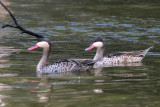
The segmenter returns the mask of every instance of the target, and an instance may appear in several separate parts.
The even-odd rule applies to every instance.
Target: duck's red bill
[[[87,48],[84,50],[87,51],[93,49],[95,46],[92,44]]]
[[[27,49],[29,50],[33,50],[39,47],[37,46],[39,45],[36,45],[30,48]]]

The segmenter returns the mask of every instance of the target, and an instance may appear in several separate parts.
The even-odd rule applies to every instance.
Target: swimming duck
[[[95,62],[91,60],[83,60],[69,59],[65,59],[59,60],[50,64],[48,62],[49,55],[51,47],[50,40],[47,38],[40,38],[36,45],[30,48],[28,48],[28,50],[32,50],[37,48],[40,47],[38,48],[43,48],[43,53],[42,57],[39,62],[37,66],[37,72],[40,73],[53,73],[60,72],[75,71],[81,71],[85,70],[85,71],[90,69]]]
[[[141,62],[142,60],[145,56],[148,51],[152,48],[154,47],[152,46],[144,50],[133,51],[127,52],[118,52],[109,54],[105,56],[103,56],[104,50],[105,48],[103,40],[99,37],[98,37],[94,39],[91,45],[87,48],[84,50],[86,51],[90,50],[94,48],[98,48],[97,49],[96,53],[93,59],[94,60],[96,61],[95,65],[100,65],[115,64],[126,63]]]

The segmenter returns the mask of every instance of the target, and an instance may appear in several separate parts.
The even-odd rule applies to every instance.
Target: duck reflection
[[[33,78],[31,81],[33,87],[31,88],[31,92],[36,93],[37,99],[38,97],[38,102],[48,102],[52,99],[53,101],[54,97],[57,101],[57,97],[60,97],[59,94],[68,94],[72,95],[73,93],[73,96],[77,94],[92,93],[99,94],[104,93],[104,90],[100,88],[86,89],[88,90],[78,91],[76,90],[72,92],[70,91],[64,92],[66,91],[61,92],[60,90],[63,90],[64,86],[71,85],[78,85],[85,84],[86,82],[86,80],[82,79],[89,76],[89,78],[93,76],[104,76],[104,72],[102,72],[103,68],[104,67],[99,67],[101,68],[95,68],[89,71],[79,72],[65,72],[61,73],[43,74],[37,74],[37,77]],[[130,64],[122,64],[118,65],[118,64],[112,66],[110,65],[107,67],[119,67],[130,66],[128,67],[135,66],[140,66],[143,64],[141,63],[134,63]],[[106,80],[101,78],[101,79],[99,78],[92,81],[95,85],[104,85],[106,82]],[[107,73],[107,76],[114,76],[118,76],[118,74],[116,75],[114,74],[116,73]],[[132,74],[124,73],[129,76],[133,76],[134,74],[130,75]],[[122,75],[123,74],[119,74],[120,75]],[[136,73],[135,76],[137,76]],[[114,82],[116,82],[115,80]]]
[[[32,85],[33,83],[33,87],[31,87],[31,92],[36,93],[37,93],[38,101],[39,102],[48,102],[51,89],[53,88],[51,88],[52,86],[48,83],[48,79],[44,77],[42,78],[40,78],[34,77],[33,80],[29,81],[31,82]]]

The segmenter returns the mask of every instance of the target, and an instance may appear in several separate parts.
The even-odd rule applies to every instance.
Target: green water
[[[89,46],[93,38],[98,37],[102,37],[105,43],[105,54],[120,51],[139,50],[147,48],[150,46],[154,45],[154,49],[151,50],[140,64],[131,64],[127,66],[106,67],[101,69],[95,69],[91,71],[83,72],[70,72],[58,74],[51,74],[40,77],[36,73],[36,66],[41,56],[41,49],[30,51],[26,50],[35,44],[37,39],[35,37],[25,34],[21,35],[19,30],[11,28],[0,29],[0,107],[70,107],[160,107],[160,71],[160,47],[159,43],[160,39],[160,4],[159,0],[133,0],[135,1],[127,0],[0,0],[7,4],[7,7],[11,10],[21,25],[25,28],[50,38],[52,45],[52,51],[50,57],[50,61],[55,61],[59,59],[70,58],[94,58],[95,50],[86,52],[83,50]],[[13,21],[3,8],[0,5],[0,26],[1,26],[7,23],[13,23]]]

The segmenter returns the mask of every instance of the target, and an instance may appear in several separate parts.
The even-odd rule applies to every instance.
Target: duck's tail
[[[143,56],[145,56],[149,50],[150,51],[153,47],[154,49],[154,46],[150,46],[150,47],[146,49],[142,52]]]
[[[153,48],[155,47],[153,46],[151,46],[145,50],[146,52],[146,53]]]

